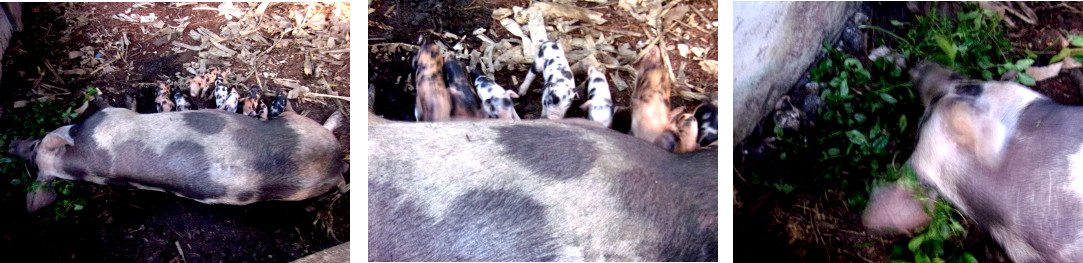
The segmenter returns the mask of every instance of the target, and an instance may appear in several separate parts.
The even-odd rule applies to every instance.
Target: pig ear
[[[672,109],[670,112],[669,120],[674,123],[677,119],[683,112],[684,107],[682,106]]]
[[[516,92],[511,90],[507,90],[505,94],[512,98],[519,98],[519,96]]]
[[[68,125],[57,129],[51,132],[44,137],[38,146],[40,148],[42,148],[48,151],[51,151],[63,146],[69,145],[73,145],[74,141],[70,134],[70,129],[73,125]]]
[[[39,175],[38,182],[41,182],[41,187],[37,187],[26,194],[26,205],[28,213],[32,213],[54,202],[57,194],[49,187],[44,186],[53,180],[54,178],[42,175]]]

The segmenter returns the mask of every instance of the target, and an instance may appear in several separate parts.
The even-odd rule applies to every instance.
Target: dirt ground
[[[519,40],[492,16],[495,9],[519,7],[528,8],[531,2],[523,0],[504,0],[500,1],[372,1],[369,12],[369,31],[370,107],[374,114],[393,120],[413,121],[414,91],[409,80],[413,73],[410,63],[422,35],[441,40],[449,47],[461,42],[465,52],[482,51],[483,41],[472,33],[479,28],[486,29],[484,35],[496,42],[506,39]],[[699,64],[717,62],[717,3],[713,1],[678,1],[669,4],[668,10],[688,7],[687,13],[679,13],[669,26],[662,41],[666,44],[671,66],[679,82],[686,85],[676,85],[670,100],[675,105],[685,105],[688,112],[702,100],[717,101],[718,73],[705,71]],[[652,40],[656,35],[630,12],[618,7],[622,1],[609,1],[599,4],[576,0],[572,5],[601,13],[606,22],[595,25],[578,22],[565,27],[581,26],[560,33],[550,25],[554,20],[563,23],[570,19],[546,17],[550,39],[560,40],[569,54],[583,51],[583,47],[572,43],[586,37],[612,37],[612,47],[629,43],[635,53],[636,44]],[[630,72],[613,69],[619,66],[633,66],[634,59],[619,58],[604,64],[610,66],[607,74],[617,109],[612,128],[626,133],[630,126],[630,99],[632,88],[618,89],[611,74],[619,74],[622,81],[634,86],[634,76]],[[542,81],[535,80],[529,91],[514,100],[516,110],[524,120],[540,117]],[[496,82],[507,89],[515,89],[527,73],[529,61],[510,65],[492,73]],[[574,101],[566,116],[570,118],[585,117],[586,113],[578,108],[586,97],[585,87],[578,87],[579,98]],[[681,56],[676,48],[679,43],[704,50],[703,54]],[[583,83],[587,74],[585,69],[572,71],[577,84]],[[508,52],[520,52],[520,44],[515,44],[511,49],[494,51],[492,56],[496,57]],[[621,57],[600,48],[604,44],[599,44],[598,60],[605,56]],[[578,61],[569,55],[569,63],[575,68]],[[450,33],[464,38],[449,37],[444,33]],[[470,59],[461,59],[465,64]]]
[[[771,136],[773,124],[768,116],[753,134],[734,148],[735,201],[734,220],[735,261],[762,262],[886,262],[896,244],[905,244],[911,238],[903,236],[888,237],[869,234],[861,224],[860,207],[852,207],[847,204],[848,195],[838,183],[803,186],[786,195],[773,188],[750,183],[744,178],[753,168],[759,171],[784,170],[764,160],[763,156],[778,156],[776,152],[763,152],[761,141]],[[1011,57],[1021,57],[1025,49],[1039,54],[1036,65],[1043,65],[1062,48],[1057,37],[1069,33],[1083,35],[1083,3],[1027,2],[1037,17],[1034,24],[1023,22],[1016,17],[1011,17],[1018,27],[1005,29],[1007,38],[1016,45]],[[1075,81],[1071,71],[1080,71],[1076,69],[1062,72],[1056,77],[1038,83],[1033,89],[1062,104],[1082,105],[1083,71]],[[968,234],[962,242],[967,252],[975,256],[979,262],[1008,262],[1006,254],[989,235],[974,223],[964,222]],[[892,30],[889,20],[914,21],[914,15],[906,9],[905,3],[870,2],[863,10],[870,18],[870,24]],[[865,31],[868,43],[874,43],[879,35]],[[899,150],[907,152],[898,156],[900,164],[910,152],[903,147]],[[866,49],[863,54],[851,54],[860,57],[868,55]]]
[[[0,124],[11,120],[15,115],[26,114],[29,107],[17,105],[28,100],[55,100],[65,102],[80,100],[87,86],[97,87],[103,94],[98,98],[115,107],[125,107],[126,97],[135,99],[139,113],[154,112],[152,82],[166,82],[187,91],[183,81],[209,65],[231,69],[228,84],[244,94],[251,85],[260,85],[264,93],[308,89],[308,95],[302,94],[289,100],[295,111],[321,123],[336,110],[347,114],[342,126],[334,131],[349,162],[349,101],[349,62],[349,4],[275,3],[262,9],[255,4],[91,3],[27,3],[23,5],[23,31],[15,33],[10,47],[4,55],[0,102]],[[349,240],[349,194],[332,194],[300,202],[267,202],[244,206],[208,205],[162,193],[76,182],[71,195],[87,200],[86,207],[57,220],[48,208],[28,216],[23,200],[0,203],[0,252],[7,258],[52,262],[287,262]],[[211,99],[190,98],[198,109],[212,107]],[[71,123],[79,123],[99,109],[93,105]],[[216,39],[214,44],[194,40],[201,32],[204,39]],[[58,127],[40,127],[48,131]],[[273,96],[263,96],[268,103]]]

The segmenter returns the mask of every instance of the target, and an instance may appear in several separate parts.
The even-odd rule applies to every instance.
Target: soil
[[[349,194],[331,193],[318,198],[296,202],[271,201],[244,206],[207,205],[168,194],[75,181],[71,196],[86,199],[87,205],[80,211],[74,211],[57,218],[51,207],[27,215],[22,198],[0,204],[4,215],[0,220],[0,252],[7,258],[23,258],[27,261],[67,262],[286,262],[349,241]],[[26,114],[30,107],[14,107],[15,102],[39,97],[33,92],[44,83],[68,92],[52,98],[67,103],[82,99],[82,91],[88,86],[98,87],[102,93],[99,99],[114,107],[125,107],[126,97],[134,98],[140,113],[153,113],[153,90],[145,84],[160,81],[177,81],[176,76],[191,76],[183,64],[200,59],[194,51],[175,53],[170,41],[190,42],[189,31],[202,26],[216,33],[230,21],[214,10],[193,10],[200,4],[184,5],[157,3],[136,7],[131,3],[24,3],[23,8],[23,30],[14,34],[11,44],[3,58],[3,76],[1,84],[5,96],[0,96],[0,123],[8,123],[15,115]],[[264,59],[275,62],[258,64],[254,69],[233,65],[233,72],[248,77],[233,85],[246,87],[257,83],[256,75],[298,80],[301,85],[316,86],[317,79],[305,74],[302,67],[282,66],[304,64],[304,53],[297,45],[286,45],[269,51]],[[90,46],[107,53],[104,47],[121,39],[123,34],[131,42],[124,56],[111,63],[119,70],[106,73],[75,75],[50,72],[82,67],[79,59],[69,57],[69,52]],[[321,123],[336,110],[346,113],[342,126],[334,131],[349,162],[349,103],[338,99],[294,100],[289,101],[294,110]],[[153,28],[115,18],[116,14],[135,14],[145,16],[153,13],[163,22],[188,16],[191,23],[181,36],[162,36]],[[318,92],[349,97],[349,68],[342,66],[331,66],[326,79],[332,89]],[[293,9],[305,9],[303,4],[274,4],[267,9],[265,17],[273,15],[285,16]],[[76,124],[99,110],[97,106],[92,106],[72,121]],[[197,108],[212,107],[213,101],[192,98]],[[261,79],[264,90],[287,89],[271,84],[268,77]],[[268,39],[275,40],[280,35],[261,32]],[[243,10],[252,10],[255,5],[237,4]],[[49,131],[57,127],[40,127]]]
[[[734,146],[734,240],[735,262],[887,262],[894,249],[900,245],[904,248],[910,236],[883,236],[870,233],[862,227],[860,214],[862,207],[848,205],[849,194],[840,182],[811,182],[797,186],[791,193],[784,193],[767,184],[750,182],[751,173],[757,173],[760,178],[780,178],[800,169],[777,166],[779,153],[771,147],[773,121],[769,115],[759,125],[750,136]],[[1061,49],[1057,36],[1068,32],[1079,35],[1083,30],[1083,3],[1027,2],[1039,18],[1034,25],[1014,19],[1017,28],[1008,28],[1006,36],[1016,45],[1012,57],[1021,57],[1025,49],[1039,54],[1036,65],[1043,65]],[[1008,262],[1007,256],[995,240],[977,224],[968,220],[963,223],[968,233],[962,241],[964,248],[980,262]],[[1064,71],[1056,77],[1039,82],[1032,88],[1060,103],[1075,105],[1083,104],[1080,91],[1083,83],[1074,80],[1070,71]],[[865,4],[863,12],[868,15],[870,24],[899,33],[889,20],[914,21],[914,14],[907,10],[905,2],[870,2]],[[874,31],[864,31],[868,45],[851,56],[866,57],[874,42],[894,46],[894,39]],[[895,163],[904,163],[913,146],[899,145],[893,147],[900,152]],[[902,134],[912,141],[915,134]],[[1083,71],[1077,77],[1083,81]]]
[[[468,49],[480,47],[483,43],[471,33],[478,28],[487,29],[487,35],[495,41],[507,38],[517,38],[491,17],[493,10],[500,8],[529,7],[530,1],[520,0],[504,0],[500,1],[372,1],[370,7],[372,11],[369,15],[369,45],[396,43],[417,45],[421,36],[431,37],[447,32],[460,36],[470,36],[461,43]],[[413,111],[416,92],[407,86],[408,79],[413,73],[410,61],[416,51],[414,47],[385,52],[370,52],[369,56],[371,109],[374,114],[393,120],[414,121]],[[673,46],[680,43],[695,47],[702,47],[708,50],[705,57],[714,58],[718,57],[717,29],[717,23],[710,31],[683,25],[674,25],[687,33],[682,35],[683,42],[667,42],[668,53],[674,73],[678,71],[681,64],[686,64],[684,79],[702,95],[717,101],[718,73],[709,73],[699,69],[698,62],[689,57],[681,57]],[[644,32],[648,25],[636,22],[628,12],[616,6],[616,1],[611,1],[605,5],[578,1],[574,5],[602,13],[607,22],[589,28],[603,32],[622,31]],[[615,87],[609,79],[616,110],[612,128],[626,133],[630,128],[630,99],[632,88],[619,90]],[[523,119],[535,119],[541,115],[541,81],[536,80],[527,93],[514,100],[516,110]],[[521,81],[527,73],[528,63],[493,73],[495,81],[506,89],[514,89],[519,86],[512,78]],[[690,1],[685,3],[693,9],[701,10],[707,21],[717,21],[717,3],[712,1]],[[700,102],[676,95],[684,87],[676,87],[670,101],[675,106],[685,106],[685,110],[690,111]],[[565,118],[585,118],[586,113],[579,108],[584,99],[575,99]],[[638,42],[651,40],[646,36],[637,37],[626,36],[615,39],[615,44],[630,43],[634,46]],[[575,81],[580,84],[588,75],[584,71],[573,71]],[[621,72],[624,81],[634,86],[634,76]],[[566,37],[583,37],[583,30],[571,30]],[[586,98],[586,93],[583,88],[578,88],[579,98]],[[443,39],[445,43],[458,43],[453,39]],[[690,12],[684,16],[698,17],[696,13]],[[619,61],[624,65],[632,65],[632,61]],[[573,65],[578,61],[568,61]]]

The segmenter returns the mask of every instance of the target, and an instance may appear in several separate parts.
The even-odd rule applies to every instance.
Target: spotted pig
[[[230,73],[230,69],[223,70],[216,67],[210,67],[204,72],[188,80],[190,91],[190,96],[195,97],[203,98],[208,90],[211,90],[216,80],[223,79]]]
[[[970,80],[935,63],[925,62],[917,65],[911,70],[917,92],[926,107],[926,111],[920,123],[918,143],[908,162],[921,182],[930,186],[968,217],[982,226],[998,241],[1013,262],[1083,262],[1083,120],[1083,107],[1059,104],[1028,88],[1013,82],[1003,82]],[[880,205],[913,204],[912,202],[869,202],[869,211],[886,210]],[[911,215],[900,213],[895,217],[913,217],[900,222],[921,222],[923,214]],[[866,219],[866,226],[873,228],[887,224]]]
[[[699,125],[699,129],[697,139],[701,147],[706,147],[717,141],[718,131],[718,114],[717,107],[709,102],[704,102],[695,108],[694,115]]]
[[[242,108],[242,113],[247,116],[259,119],[265,120],[268,118],[267,113],[267,109],[266,105],[262,101],[261,90],[258,85],[254,85],[249,88],[247,96],[241,100]]]
[[[15,141],[8,151],[29,160],[38,167],[37,181],[45,183],[58,179],[77,180],[166,192],[208,204],[243,205],[266,200],[301,200],[324,194],[336,186],[344,192],[346,187],[343,175],[348,166],[342,160],[342,149],[331,131],[308,118],[289,112],[276,119],[261,121],[242,115],[212,109],[150,114],[141,114],[122,108],[106,108],[94,114],[83,123],[60,127],[40,139]],[[27,194],[27,210],[33,212],[51,203],[56,194],[40,188]]]
[[[155,103],[157,112],[167,112],[174,111],[177,105],[170,98],[171,89],[170,86],[164,83],[158,83],[158,85],[156,93],[157,95],[154,101]]]
[[[538,74],[542,74],[545,82],[544,89],[542,95],[542,116],[551,119],[562,119],[571,105],[572,101],[576,96],[574,80],[570,67],[563,50],[557,42],[551,41],[545,41],[540,44],[539,52],[519,89],[519,94],[525,94],[531,84]]]
[[[718,150],[713,149],[678,155],[667,152],[649,143],[603,127],[587,119],[422,123],[383,121],[371,114],[368,129],[369,261],[688,261],[718,261]]]
[[[609,87],[604,74],[593,67],[588,69],[588,100],[581,105],[581,108],[588,111],[588,118],[593,121],[600,123],[605,127],[609,127],[611,125],[613,113],[613,104]]]
[[[471,73],[474,76],[475,84],[480,99],[482,103],[482,109],[487,118],[510,119],[521,119],[516,112],[513,103],[511,99],[520,97],[514,91],[510,90],[506,90],[484,74],[479,68],[474,68]]]
[[[450,119],[451,109],[451,101],[449,92],[444,82],[442,68],[445,61],[439,46],[431,42],[420,46],[418,53],[413,58],[412,63],[415,73],[415,79],[414,83],[416,91],[415,112],[416,121],[445,121]]]
[[[469,74],[466,69],[458,59],[451,57],[445,59],[443,66],[443,72],[445,75],[448,86],[452,108],[451,116],[466,118],[480,118],[485,116],[480,109],[481,105],[480,100],[473,84],[469,79]]]
[[[636,85],[632,97],[632,113],[631,134],[638,138],[651,142],[669,151],[674,151],[678,139],[677,132],[672,124],[672,117],[670,113],[670,104],[669,99],[672,86],[672,81],[669,76],[662,58],[661,49],[657,46],[652,46],[647,49],[636,67],[637,73]]]
[[[176,106],[177,111],[185,111],[193,109],[192,106],[184,96],[183,93],[178,90],[179,91],[174,91],[173,96]]]

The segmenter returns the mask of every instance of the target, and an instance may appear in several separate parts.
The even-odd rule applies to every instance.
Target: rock
[[[734,143],[739,142],[751,133],[760,120],[773,111],[774,103],[791,89],[815,61],[817,54],[821,53],[823,40],[828,40],[833,43],[838,37],[843,27],[857,8],[857,3],[839,2],[735,2],[734,7],[734,40],[741,45],[734,45],[734,78],[733,103]]]

